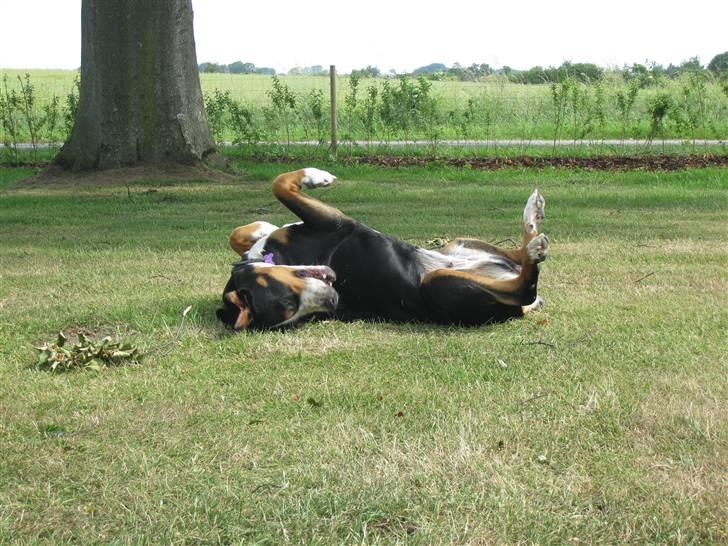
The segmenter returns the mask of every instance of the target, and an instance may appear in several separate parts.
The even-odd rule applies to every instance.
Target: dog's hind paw
[[[545,200],[538,190],[537,188],[530,196],[524,209],[523,218],[524,226],[527,233],[531,234],[536,232],[538,224],[545,216]]]
[[[522,310],[524,314],[540,311],[544,308],[544,301],[543,296],[537,295],[535,300],[530,305],[522,306]]]
[[[544,234],[539,234],[530,241],[527,246],[527,250],[528,256],[533,263],[539,263],[545,260],[549,253],[549,246],[550,242],[548,237]]]
[[[326,171],[311,167],[304,169],[304,176],[301,180],[301,184],[308,188],[322,187],[330,185],[337,177]]]

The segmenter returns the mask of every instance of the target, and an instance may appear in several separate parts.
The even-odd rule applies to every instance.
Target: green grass
[[[17,185],[30,169],[0,171],[0,543],[418,543],[718,543],[727,541],[725,472],[728,456],[726,330],[728,170],[710,169],[669,173],[506,170],[488,173],[451,169],[386,169],[337,167],[338,183],[315,194],[376,228],[422,245],[436,237],[472,236],[494,241],[517,236],[524,199],[537,185],[547,200],[544,230],[552,239],[552,256],[542,267],[540,290],[546,301],[545,311],[520,321],[469,329],[410,324],[316,322],[288,332],[228,334],[215,320],[214,312],[233,257],[225,242],[233,226],[261,218],[278,224],[294,219],[270,194],[270,179],[287,165],[240,164],[245,174],[231,182],[144,180],[103,185],[87,178],[77,184]],[[33,368],[35,344],[53,340],[57,331],[118,334],[149,350],[166,345],[188,303],[194,306],[176,350],[149,356],[141,364],[94,372],[48,373]]]

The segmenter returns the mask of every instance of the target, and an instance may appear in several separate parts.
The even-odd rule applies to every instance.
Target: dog
[[[538,225],[544,217],[545,200],[537,189],[528,198],[523,214],[523,243],[519,249],[505,249],[475,239],[457,238],[438,252],[421,248],[381,233],[349,217],[337,209],[306,194],[301,189],[329,186],[337,177],[314,167],[281,174],[273,181],[273,195],[302,221],[281,228],[260,220],[234,229],[229,238],[230,247],[242,257],[235,263],[222,295],[222,308],[217,311],[218,319],[235,330],[286,328],[320,314],[332,315],[340,319],[370,319],[402,322],[417,321],[443,324],[474,325],[504,321],[541,308],[544,300],[536,293],[540,264],[549,254],[549,238],[538,231]]]

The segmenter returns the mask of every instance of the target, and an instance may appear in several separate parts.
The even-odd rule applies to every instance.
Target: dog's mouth
[[[326,266],[314,266],[312,267],[307,267],[299,269],[295,272],[295,276],[302,278],[312,278],[320,280],[329,286],[333,286],[333,284],[336,280],[336,274],[332,269]]]

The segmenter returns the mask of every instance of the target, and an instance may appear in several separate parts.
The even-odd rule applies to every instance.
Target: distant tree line
[[[312,65],[314,66],[300,67],[294,67],[288,71],[288,75],[303,75],[324,76],[329,74],[329,70],[320,65]]]
[[[535,66],[525,70],[519,70],[506,66],[496,69],[487,64],[474,64],[464,67],[457,63],[450,67],[440,63],[433,63],[416,69],[410,74],[416,76],[424,76],[432,80],[446,80],[475,81],[494,74],[505,76],[511,82],[529,84],[560,83],[570,79],[585,83],[596,81],[602,78],[607,70],[592,63],[574,63],[567,61],[556,67],[552,66],[548,67]],[[675,78],[685,73],[693,73],[707,70],[718,76],[728,73],[728,51],[715,56],[705,68],[696,56],[677,65],[671,64],[664,66],[652,61],[642,64],[636,63],[615,69],[610,69],[609,72],[621,73],[629,81],[635,80],[642,88],[657,84],[662,79]]]
[[[198,65],[198,69],[200,73],[219,73],[242,74],[251,74],[276,75],[275,69],[267,67],[256,67],[253,63],[238,61],[228,64],[222,64],[210,62],[203,62]]]
[[[198,69],[200,73],[218,73],[241,74],[250,74],[277,75],[277,71],[269,67],[257,67],[254,63],[237,61],[230,64],[223,64],[211,62],[203,62],[198,65]],[[328,75],[329,70],[320,65],[300,67],[294,67],[287,72],[288,75],[312,75],[319,76]]]
[[[710,70],[714,75],[728,77],[728,51],[717,55],[704,68],[696,56],[676,65],[671,63],[667,66],[648,61],[644,64],[636,63],[619,68],[607,70],[593,63],[574,63],[567,61],[557,67],[551,66],[547,67],[535,66],[525,70],[519,70],[506,66],[495,68],[486,63],[474,63],[466,67],[456,63],[449,67],[442,63],[434,63],[419,67],[408,75],[417,77],[422,76],[430,80],[476,81],[492,75],[505,76],[510,82],[528,84],[561,83],[569,79],[584,83],[598,81],[608,72],[619,73],[628,81],[634,81],[642,88],[657,85],[660,80],[676,78],[682,74]],[[199,65],[199,71],[208,73],[253,74],[276,75],[276,70],[268,67],[257,67],[252,63],[237,61],[230,64],[223,64],[204,62]],[[328,69],[320,65],[302,67],[294,67],[288,71],[288,75],[306,75],[323,76],[328,74]],[[350,76],[358,78],[375,78],[383,75],[378,67],[370,65],[363,68],[352,70]]]

